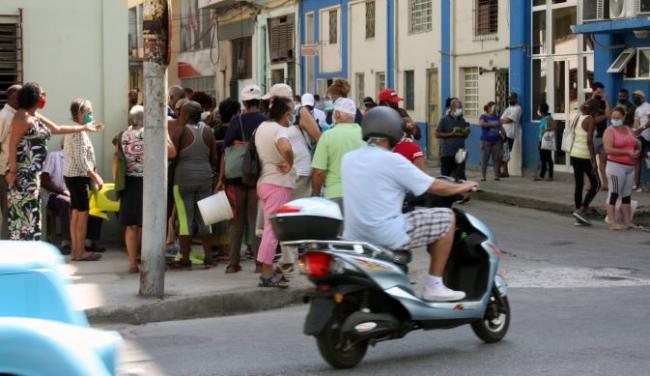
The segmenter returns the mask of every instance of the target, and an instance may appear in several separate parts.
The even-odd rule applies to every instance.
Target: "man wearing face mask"
[[[379,94],[378,98],[378,102],[379,106],[386,106],[392,108],[398,112],[402,118],[408,130],[412,136],[415,140],[419,140],[421,138],[421,134],[419,128],[415,126],[407,111],[399,106],[399,102],[403,100],[403,98],[400,98],[394,88],[387,88],[382,90]]]
[[[512,153],[515,140],[521,122],[522,110],[518,102],[518,95],[515,93],[511,93],[509,99],[509,105],[501,116],[500,120],[506,134],[506,138],[505,142],[508,146],[508,150]],[[501,177],[509,177],[508,165],[508,161],[502,161],[502,170]]]
[[[436,130],[436,136],[439,140],[439,152],[441,168],[441,175],[454,177],[457,179],[465,180],[465,161],[458,163],[455,157],[459,150],[465,148],[465,140],[469,134],[469,123],[463,118],[463,104],[459,99],[453,99],[450,104],[450,111],[445,117],[441,119]]]
[[[595,131],[594,142],[595,152],[598,158],[598,169],[601,183],[606,181],[606,174],[605,167],[607,160],[606,152],[605,152],[603,144],[603,136],[608,124],[608,120],[611,115],[611,109],[606,96],[604,84],[596,81],[593,85],[593,96],[592,98],[598,101],[597,113],[594,117],[596,127]],[[607,189],[607,185],[603,185],[603,189]]]
[[[643,163],[643,158],[650,158],[647,153],[650,153],[650,103],[646,102],[644,91],[638,90],[633,93],[633,100],[636,106],[634,121],[634,130],[635,134],[643,144],[642,149],[641,158],[638,159],[635,170],[635,190],[639,190],[641,186],[641,179]]]

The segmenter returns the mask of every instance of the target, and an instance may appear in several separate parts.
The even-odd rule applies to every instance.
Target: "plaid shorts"
[[[432,208],[430,209],[417,210],[406,214],[408,225],[407,233],[412,241],[403,248],[408,249],[413,249],[430,244],[441,238],[448,233],[452,225],[454,218],[454,214],[452,210],[447,208]]]

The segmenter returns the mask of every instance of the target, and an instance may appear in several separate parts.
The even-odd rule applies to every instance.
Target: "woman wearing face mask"
[[[628,125],[634,121],[625,116],[625,108],[618,107],[612,112],[611,125],[605,132],[603,138],[604,147],[607,154],[606,172],[609,190],[607,210],[609,230],[631,229],[635,227],[631,221],[631,196],[634,183],[635,165],[640,153],[637,141],[633,131]],[[619,198],[621,198],[621,210],[623,227],[616,223],[615,206]]]
[[[258,253],[257,261],[262,264],[259,287],[275,287],[284,288],[288,287],[282,275],[274,273],[273,266],[273,260],[278,242],[271,225],[270,218],[272,212],[290,200],[295,186],[296,176],[293,169],[294,157],[288,130],[295,113],[293,102],[287,97],[273,97],[270,102],[269,116],[270,120],[260,124],[255,135],[255,146],[261,162],[262,170],[257,185],[257,192],[263,208],[264,228],[261,242]]]
[[[40,176],[47,153],[46,143],[51,134],[70,134],[101,129],[103,125],[87,124],[83,126],[75,125],[57,125],[37,112],[45,107],[46,101],[45,93],[37,83],[26,83],[18,93],[18,109],[12,121],[9,148],[9,169],[6,175],[7,183],[9,187],[8,202],[8,223],[11,240],[41,240],[40,183]]]
[[[494,171],[494,176],[496,181],[500,181],[500,158],[499,158],[502,148],[502,127],[499,116],[496,113],[496,109],[495,102],[489,102],[484,107],[485,113],[480,116],[479,123],[482,129],[481,138],[482,164],[482,181],[486,181],[487,167],[491,155]]]
[[[552,158],[552,153],[555,149],[555,144],[554,140],[555,136],[555,122],[550,113],[548,104],[544,103],[540,103],[538,110],[538,115],[541,119],[538,128],[538,147],[540,154],[540,158],[541,166],[540,175],[534,178],[535,181],[540,181],[545,179],[546,172],[548,169],[548,176],[547,181],[553,181],[554,170],[554,166]]]
[[[86,131],[66,136],[64,146],[64,180],[70,193],[71,205],[72,210],[70,228],[72,247],[72,261],[94,261],[99,259],[101,255],[86,251],[85,246],[89,210],[89,196],[92,181],[98,191],[104,184],[102,177],[96,172],[96,165],[94,148]],[[86,99],[78,98],[72,101],[70,108],[72,119],[80,127],[86,124],[92,124],[94,120],[92,103]]]

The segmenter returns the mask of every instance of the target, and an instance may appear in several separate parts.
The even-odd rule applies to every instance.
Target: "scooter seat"
[[[406,265],[412,261],[412,252],[409,250],[402,249],[404,250],[394,250],[392,251],[394,255],[394,256],[392,261],[398,264],[402,265]]]

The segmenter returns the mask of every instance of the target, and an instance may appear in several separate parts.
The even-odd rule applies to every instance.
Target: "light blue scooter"
[[[505,283],[497,273],[500,251],[493,233],[478,218],[454,208],[457,222],[454,244],[444,277],[445,284],[451,289],[465,291],[467,299],[457,302],[427,302],[418,297],[407,275],[411,255],[410,250],[386,250],[369,243],[336,240],[338,229],[333,229],[336,219],[342,219],[339,209],[325,200],[312,198],[294,201],[279,209],[272,220],[275,231],[284,246],[298,247],[301,254],[301,268],[317,288],[306,298],[311,304],[304,328],[304,334],[315,336],[321,355],[334,368],[353,368],[362,360],[369,346],[382,341],[401,338],[411,331],[418,329],[447,329],[470,323],[475,334],[485,342],[492,343],[503,339],[509,328],[510,312]],[[418,206],[435,207],[450,207],[460,198],[428,196]]]

